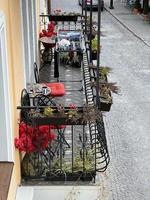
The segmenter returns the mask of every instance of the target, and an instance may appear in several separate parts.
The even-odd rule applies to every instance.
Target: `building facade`
[[[17,187],[20,183],[21,178],[20,173],[20,161],[19,152],[15,149],[14,144],[14,139],[18,134],[18,125],[19,113],[16,108],[20,104],[20,100],[21,90],[25,87],[28,82],[33,82],[33,63],[37,61],[38,49],[38,27],[39,19],[38,21],[39,13],[39,1],[35,0],[15,0],[11,1],[7,0],[0,0],[0,81],[0,91],[1,101],[0,114],[1,120],[0,124],[1,126],[0,133],[1,137],[0,142],[0,161],[14,162],[14,166],[11,179],[8,195],[8,200],[13,200],[15,199]]]

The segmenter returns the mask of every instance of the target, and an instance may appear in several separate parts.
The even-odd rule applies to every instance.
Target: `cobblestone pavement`
[[[102,46],[101,65],[112,67],[113,71],[109,78],[109,81],[116,82],[121,89],[121,96],[113,95],[114,103],[110,112],[104,116],[105,126],[111,160],[107,173],[107,178],[103,177],[106,187],[107,195],[104,199],[115,200],[150,200],[150,166],[149,168],[150,160],[150,136],[149,132],[150,126],[150,115],[149,111],[150,103],[150,97],[149,93],[150,87],[150,81],[149,77],[150,73],[149,61],[150,49],[118,23],[115,19],[106,12],[102,13],[102,31],[105,36],[101,39]]]
[[[126,29],[119,23],[108,13],[105,10],[102,14],[102,30],[103,36],[101,40],[102,49],[101,58],[101,65],[112,67],[113,71],[109,77],[108,76],[109,81],[116,82],[121,89],[121,96],[113,95],[114,103],[110,112],[105,115],[105,126],[111,160],[110,164],[106,173],[100,175],[101,182],[99,187],[100,193],[99,195],[101,200],[149,200],[150,198],[150,152],[150,136],[149,132],[150,128],[150,115],[149,111],[150,105],[150,93],[149,95],[150,87],[150,69],[149,64],[150,48],[149,48]],[[70,1],[68,7],[65,0],[61,2],[61,8],[65,7],[65,10],[69,9],[72,5],[77,5],[77,1]],[[53,1],[53,7],[58,3]]]
[[[150,33],[149,35],[150,29],[150,21],[145,21],[143,16],[142,14],[138,14],[138,15],[133,14],[132,9],[129,5],[126,4],[127,0],[115,0],[114,3],[114,9],[109,9],[109,4],[110,4],[109,0],[106,0],[105,3],[105,7],[108,12],[113,16],[124,26],[129,30],[131,31],[133,35],[140,39],[144,43],[148,46],[150,47]]]

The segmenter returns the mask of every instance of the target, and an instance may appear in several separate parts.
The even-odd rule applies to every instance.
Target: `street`
[[[121,90],[120,95],[113,95],[113,105],[110,112],[104,114],[104,118],[107,141],[111,160],[106,173],[100,175],[101,184],[100,187],[100,199],[113,200],[149,200],[150,198],[150,151],[150,114],[149,110],[150,106],[150,48],[143,43],[125,28],[105,10],[102,14],[102,32],[101,43],[102,47],[101,54],[101,66],[108,66],[112,68],[112,72],[108,78],[109,82],[117,82],[117,84]],[[62,11],[74,11],[78,12],[80,9],[77,0],[71,1],[64,1],[66,0],[58,1],[52,1],[52,7],[55,9],[62,9]]]
[[[121,89],[121,95],[113,95],[113,105],[109,114],[105,114],[105,127],[111,161],[107,171],[107,180],[105,180],[107,184],[108,200],[138,200],[142,199],[146,200],[150,200],[150,194],[149,190],[150,184],[150,170],[149,166],[150,162],[150,137],[149,133],[150,123],[150,113],[149,115],[150,97],[149,93],[150,85],[149,73],[150,75],[149,61],[150,49],[137,39],[106,12],[102,13],[102,31],[105,37],[102,37],[102,46],[101,65],[112,67],[113,71],[108,80],[112,82],[117,82],[117,84]]]

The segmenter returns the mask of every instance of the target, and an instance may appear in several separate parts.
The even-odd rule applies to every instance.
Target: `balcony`
[[[91,84],[97,81],[97,69],[91,66],[87,43],[87,37],[84,32],[84,28],[82,23],[83,16],[78,16],[80,21],[73,18],[64,21],[57,21],[56,16],[42,15],[42,27],[49,27],[49,20],[55,19],[55,30],[57,34],[52,40],[48,41],[43,40],[44,35],[40,41],[40,68],[34,63],[35,84],[28,84],[27,88],[22,90],[21,99],[21,105],[17,107],[20,113],[19,134],[19,138],[15,138],[15,146],[21,151],[21,165],[22,183],[27,184],[61,184],[65,182],[69,184],[73,182],[95,183],[96,173],[105,171],[109,162],[109,157],[106,139],[102,111],[110,111],[110,104],[100,101],[99,90],[96,85]],[[69,46],[66,45],[69,40]]]

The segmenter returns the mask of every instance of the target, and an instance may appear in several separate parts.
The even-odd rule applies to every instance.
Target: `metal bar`
[[[62,156],[63,158],[62,151],[62,138],[61,133],[62,135],[61,131],[61,129],[59,135],[60,149],[60,169],[62,172]]]
[[[17,106],[17,109],[28,109],[26,110],[31,109],[38,109],[36,108],[40,109],[48,107],[46,106]],[[78,111],[81,112],[83,111],[83,107],[77,107]],[[49,106],[53,109],[56,109],[57,111],[58,107],[56,106]],[[69,108],[71,107],[64,107],[64,108],[66,111],[71,109]]]
[[[83,142],[82,146],[83,150],[83,172],[85,172],[85,126],[83,126]]]
[[[114,9],[113,2],[113,0],[110,0],[110,7],[108,8],[113,9]]]
[[[84,0],[82,0],[82,17],[83,15],[83,4]],[[83,17],[82,18],[83,20]]]
[[[47,0],[47,10],[48,14],[51,14],[51,0]]]
[[[72,172],[73,174],[74,166],[74,131],[73,126],[71,126],[72,138]]]
[[[89,35],[90,43],[90,63],[92,63],[92,10],[93,4],[93,0],[91,0],[90,3],[90,37]]]
[[[100,38],[101,22],[101,0],[98,0],[98,33],[97,38],[98,36],[97,41],[97,70],[96,74],[97,72],[96,87],[96,103],[97,107],[100,107],[100,103],[99,92],[100,89],[99,84],[99,74],[100,58]]]
[[[88,1],[84,0],[84,5],[85,3],[84,7],[85,5],[85,34],[87,34],[87,2]]]
[[[51,173],[52,162],[51,164],[51,159],[52,159],[50,155],[49,157],[49,170]],[[49,124],[49,134],[51,134],[51,129]],[[51,152],[51,140],[49,146]]]

